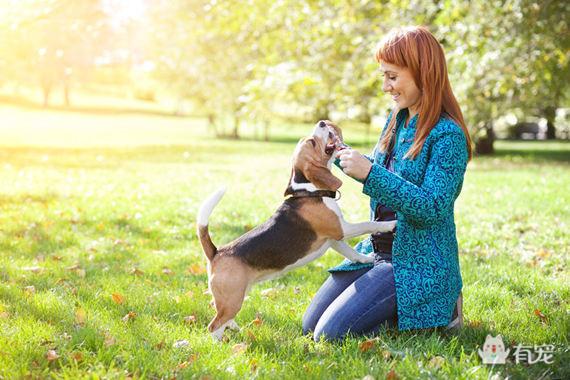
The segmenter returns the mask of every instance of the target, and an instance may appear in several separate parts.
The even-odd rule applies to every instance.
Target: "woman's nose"
[[[385,92],[388,92],[392,90],[392,86],[387,83],[387,81],[384,81],[382,86],[382,90]]]

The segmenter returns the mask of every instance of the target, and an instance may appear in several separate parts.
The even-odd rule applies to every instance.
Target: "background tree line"
[[[58,86],[64,90],[66,104],[72,103],[72,88],[90,85],[127,88],[137,92],[137,96],[150,100],[166,94],[181,103],[190,99],[194,106],[192,112],[206,116],[216,134],[239,137],[242,123],[258,124],[267,138],[272,121],[276,116],[311,121],[326,118],[358,120],[369,125],[375,116],[385,115],[390,100],[381,93],[381,77],[373,57],[374,48],[387,31],[397,26],[422,24],[428,26],[442,44],[446,52],[452,84],[481,153],[492,151],[493,131],[497,120],[509,111],[519,117],[540,116],[548,121],[548,138],[554,138],[556,109],[569,107],[570,89],[570,34],[568,28],[569,2],[563,0],[551,1],[510,0],[434,1],[404,0],[309,0],[287,1],[253,0],[240,1],[218,0],[143,0],[124,2],[117,0],[25,0],[2,6],[0,16],[0,86],[37,86],[42,89],[44,105],[48,105],[53,89]]]

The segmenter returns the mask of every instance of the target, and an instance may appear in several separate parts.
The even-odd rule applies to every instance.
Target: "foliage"
[[[100,64],[102,56],[105,65],[135,71],[142,65],[150,68],[144,72],[152,77],[156,92],[175,97],[178,105],[185,99],[193,100],[195,113],[208,116],[217,133],[239,136],[242,123],[267,124],[277,115],[311,122],[322,118],[349,119],[370,123],[374,116],[383,116],[390,105],[387,98],[381,94],[381,82],[373,56],[375,46],[387,31],[400,25],[427,24],[446,49],[454,89],[474,134],[486,129],[491,137],[494,120],[511,111],[523,116],[546,116],[552,129],[556,108],[569,105],[570,41],[567,16],[570,12],[570,2],[557,0],[539,2],[528,0],[461,1],[439,0],[428,2],[417,0],[368,1],[328,0],[273,1],[265,0],[231,1],[227,0],[157,1],[137,0],[126,5],[115,0],[51,0],[47,2],[29,0],[20,5],[5,8],[9,11],[0,20],[1,51],[11,52],[0,63],[15,81],[29,82],[29,71],[40,73],[38,80],[46,87],[55,80],[85,82],[80,73]],[[121,17],[114,13],[123,8],[133,14]],[[134,76],[133,86],[140,85],[143,79]]]

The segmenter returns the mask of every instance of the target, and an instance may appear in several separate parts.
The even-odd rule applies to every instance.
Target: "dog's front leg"
[[[347,239],[366,234],[370,234],[378,232],[385,232],[392,231],[396,225],[396,221],[382,222],[368,221],[370,222],[352,223],[348,223],[344,222],[342,225],[343,235],[343,239]]]
[[[373,263],[374,259],[373,255],[368,256],[361,254],[356,251],[345,242],[341,241],[331,240],[331,248],[332,248],[348,259],[354,262],[365,263]]]

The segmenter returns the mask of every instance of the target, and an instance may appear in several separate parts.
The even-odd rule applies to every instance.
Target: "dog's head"
[[[329,121],[319,121],[316,125],[312,135],[300,140],[295,150],[293,157],[293,166],[289,185],[285,191],[285,195],[293,194],[293,189],[292,184],[312,183],[317,189],[337,191],[343,182],[333,175],[331,171],[331,165],[334,160],[334,153],[337,148],[342,142],[342,133],[340,129]]]

